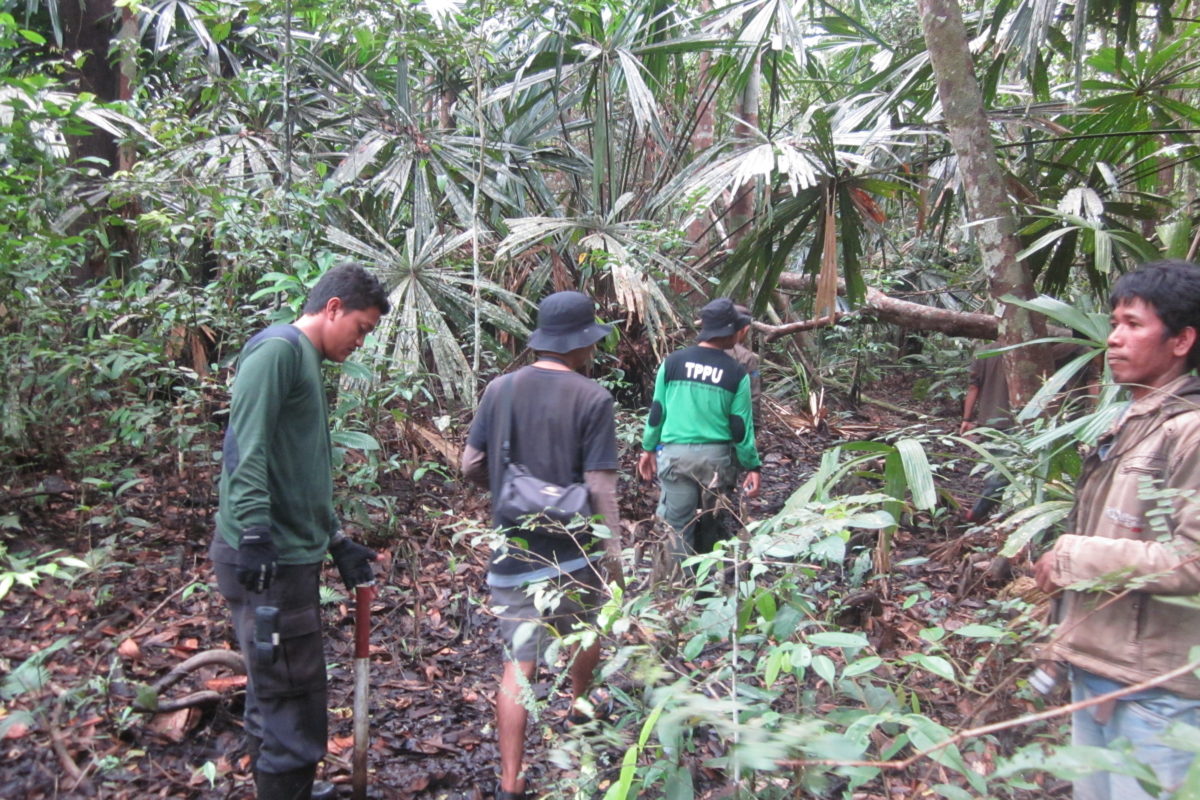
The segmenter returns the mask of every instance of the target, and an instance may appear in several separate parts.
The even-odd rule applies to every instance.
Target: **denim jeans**
[[[1150,689],[1117,700],[1110,718],[1102,724],[1096,721],[1097,705],[1074,712],[1072,722],[1072,744],[1107,748],[1120,739],[1131,741],[1136,759],[1153,770],[1162,786],[1160,795],[1148,794],[1133,776],[1109,772],[1097,772],[1074,781],[1074,800],[1156,800],[1169,797],[1183,780],[1196,754],[1171,748],[1158,740],[1174,721],[1200,727],[1200,700],[1189,699],[1161,689]],[[1095,680],[1087,681],[1080,670],[1073,668],[1071,677],[1072,701],[1079,702],[1102,694]]]

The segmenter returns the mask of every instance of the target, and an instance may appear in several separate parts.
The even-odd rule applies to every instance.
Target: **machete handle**
[[[373,584],[364,584],[355,587],[355,658],[367,658],[369,654],[370,622],[370,608],[374,594]]]

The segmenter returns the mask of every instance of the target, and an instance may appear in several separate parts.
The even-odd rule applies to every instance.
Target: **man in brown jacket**
[[[1061,620],[1050,649],[1054,657],[1069,664],[1073,701],[1083,701],[1152,680],[1157,684],[1076,711],[1073,717],[1073,744],[1106,747],[1128,739],[1137,760],[1154,770],[1162,793],[1148,794],[1133,776],[1108,772],[1095,773],[1075,782],[1075,800],[1100,800],[1166,797],[1181,784],[1195,756],[1161,737],[1175,721],[1200,727],[1200,683],[1193,663],[1200,653],[1200,608],[1170,604],[1170,598],[1200,595],[1200,419],[1200,380],[1190,373],[1200,360],[1200,267],[1186,262],[1155,262],[1117,280],[1110,299],[1113,325],[1106,356],[1115,381],[1130,388],[1131,403],[1085,461],[1067,531],[1035,565],[1035,579],[1044,592],[1063,591]]]

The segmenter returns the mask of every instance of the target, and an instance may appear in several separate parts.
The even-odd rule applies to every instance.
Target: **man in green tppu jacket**
[[[273,325],[249,339],[239,358],[224,446],[216,534],[210,550],[220,590],[230,606],[236,636],[249,672],[245,708],[245,727],[259,800],[310,800],[317,765],[325,753],[327,737],[326,673],[320,624],[319,576],[326,551],[331,554],[348,588],[372,582],[373,551],[346,538],[335,515],[332,499],[331,444],[321,360],[345,361],[390,308],[386,292],[376,278],[357,265],[343,263],[327,272],[313,288],[300,319],[289,325]]]
[[[714,511],[719,497],[733,488],[739,469],[747,470],[742,486],[749,497],[758,495],[761,463],[755,444],[750,379],[743,367],[724,351],[734,346],[738,331],[750,324],[749,316],[739,313],[730,298],[717,298],[701,309],[701,327],[697,344],[674,353],[665,360],[657,373],[654,394],[644,433],[637,474],[644,480],[653,480],[656,470],[662,488],[657,512],[676,532],[673,548],[678,559],[695,552],[708,552],[721,536]]]

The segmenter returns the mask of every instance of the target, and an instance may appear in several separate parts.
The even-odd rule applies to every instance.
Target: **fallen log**
[[[955,311],[898,299],[868,286],[863,305],[852,311],[835,313],[818,318],[779,325],[772,325],[755,321],[754,328],[764,334],[765,341],[772,341],[783,336],[830,325],[851,316],[866,316],[915,330],[935,331],[957,336],[994,341],[998,335],[999,317],[984,313]],[[797,273],[781,274],[778,284],[780,288],[798,290],[811,289],[812,283],[810,276]]]

